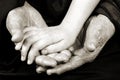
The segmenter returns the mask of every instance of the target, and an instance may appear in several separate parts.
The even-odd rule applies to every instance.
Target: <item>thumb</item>
[[[98,16],[93,18],[90,23],[89,25],[86,33],[86,37],[84,46],[90,51],[94,51],[96,48],[100,48],[105,45],[106,42],[111,38],[114,33],[115,29],[114,31],[114,26],[110,21],[109,19],[104,16],[100,15],[98,15]]]
[[[17,43],[23,40],[23,36],[24,36],[22,31],[20,30],[16,30],[12,35],[12,39],[11,40],[16,43]]]

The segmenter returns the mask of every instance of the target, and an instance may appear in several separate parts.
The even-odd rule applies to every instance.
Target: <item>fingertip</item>
[[[39,66],[36,70],[37,73],[41,73],[45,71],[46,69],[40,66],[40,68]]]
[[[20,50],[22,46],[22,45],[21,41],[20,43],[17,43],[15,47],[15,50]]]
[[[14,34],[11,40],[16,43],[20,42],[21,40],[22,42],[23,36],[22,34],[15,33],[17,34]]]
[[[25,61],[25,57],[23,56],[21,56],[21,61]]]
[[[15,47],[15,50],[20,50],[20,48],[17,44]]]
[[[16,42],[16,35],[13,35],[11,41]]]
[[[48,69],[46,73],[48,74],[46,75],[51,75],[55,73],[55,71],[51,69]]]
[[[32,61],[28,59],[27,62],[28,65],[31,65],[33,62]]]
[[[52,75],[51,70],[48,70],[46,71],[47,75],[51,75],[51,73]]]
[[[35,56],[34,55],[30,55],[30,52],[28,55],[27,64],[30,65],[33,63]]]

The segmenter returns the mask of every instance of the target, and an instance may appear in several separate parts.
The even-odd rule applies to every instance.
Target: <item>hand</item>
[[[36,72],[39,73],[45,72],[46,70],[50,68],[55,67],[59,64],[61,64],[65,63],[69,61],[72,55],[71,56],[72,53],[68,50],[64,50],[59,53],[54,53],[46,55],[40,55],[36,57],[35,61],[37,65]]]
[[[25,2],[24,6],[16,8],[16,9],[11,10],[8,14],[6,22],[7,28],[10,33],[12,36],[12,41],[16,44],[16,48],[14,49],[19,50],[20,50],[22,43],[24,34],[23,33],[24,28],[31,26],[37,26],[43,28],[41,27],[45,27],[47,26],[43,19],[42,18],[39,12],[26,2]]]
[[[21,52],[22,58],[23,56],[25,61],[27,54],[28,52],[28,64],[32,64],[32,63],[37,55],[37,53],[41,50],[43,51],[40,51],[44,54],[51,53],[53,53],[61,51],[69,47],[74,43],[75,39],[75,37],[71,34],[72,35],[68,35],[71,33],[64,30],[64,29],[59,26],[55,26],[57,27],[49,27],[43,28],[33,27],[29,27],[24,30],[24,43],[23,43]],[[31,51],[28,51],[29,50]]]
[[[47,74],[49,75],[54,74],[61,74],[67,71],[69,71],[75,69],[88,62],[90,62],[94,60],[99,54],[102,49],[106,43],[112,36],[114,34],[115,30],[114,26],[108,18],[102,15],[98,15],[97,17],[93,17],[93,18],[90,23],[86,32],[86,36],[83,48],[76,49],[74,52],[74,56],[70,59],[70,61],[64,64],[59,65],[54,68],[50,69],[47,70]],[[37,63],[39,63],[38,61]]]

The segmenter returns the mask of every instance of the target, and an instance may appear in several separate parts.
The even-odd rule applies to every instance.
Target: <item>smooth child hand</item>
[[[24,30],[24,41],[22,47],[21,53],[22,57],[24,57],[25,60],[27,56],[28,53],[28,64],[31,64],[34,60],[37,55],[37,52],[38,54],[40,50],[42,50],[41,53],[43,54],[54,53],[64,50],[68,48],[74,43],[75,39],[75,37],[71,34],[59,26],[54,26],[56,27],[47,27],[43,28],[35,27],[29,27]]]

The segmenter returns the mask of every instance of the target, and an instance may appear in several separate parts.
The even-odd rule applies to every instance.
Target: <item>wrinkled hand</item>
[[[93,17],[93,18],[90,23],[87,29],[86,34],[85,40],[83,48],[78,47],[76,50],[75,48],[74,55],[70,60],[70,61],[64,64],[61,64],[55,67],[56,68],[48,69],[47,72],[48,75],[55,74],[61,74],[67,71],[69,71],[75,69],[88,62],[90,62],[94,60],[99,54],[102,49],[108,40],[111,38],[115,31],[114,26],[108,18],[102,15],[98,15],[97,17]],[[37,62],[36,60],[36,63],[39,63],[39,61]]]
[[[23,33],[24,28],[31,26],[36,26],[41,28],[43,27],[47,27],[46,23],[44,22],[41,16],[38,11],[31,6],[26,2],[25,2],[24,6],[16,8],[16,9],[11,10],[8,14],[6,22],[6,25],[8,30],[12,36],[12,41],[16,44],[16,48],[14,49],[19,50],[20,50],[23,38],[24,34]],[[21,43],[19,43],[20,41]]]

